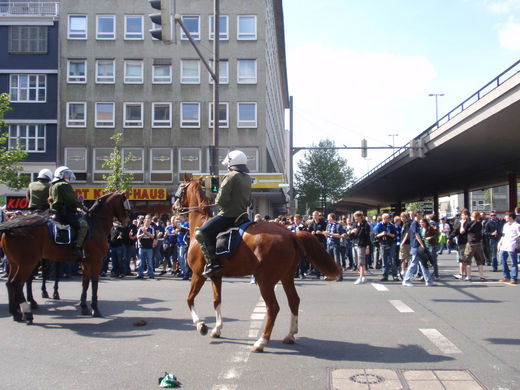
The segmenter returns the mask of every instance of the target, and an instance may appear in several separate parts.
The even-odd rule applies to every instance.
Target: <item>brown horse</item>
[[[255,343],[252,350],[260,353],[269,341],[279,307],[274,290],[276,284],[281,280],[292,313],[289,333],[282,342],[290,344],[294,343],[298,327],[298,310],[300,301],[294,283],[294,275],[303,250],[308,260],[330,279],[337,279],[341,274],[341,270],[330,256],[316,237],[308,232],[301,231],[295,233],[278,224],[265,222],[251,225],[247,229],[238,248],[232,256],[220,256],[220,261],[224,269],[211,279],[213,288],[214,306],[216,313],[216,327],[210,332],[211,337],[220,337],[222,328],[221,303],[222,276],[237,276],[254,275],[267,308],[267,320],[262,335]],[[189,222],[190,236],[194,238],[194,229],[201,226],[207,219],[211,218],[211,207],[202,185],[202,180],[189,180],[185,177],[185,182],[181,184],[176,194],[177,199],[174,206],[175,210],[185,209],[189,210]],[[201,334],[205,335],[208,329],[205,323],[200,320],[194,309],[194,300],[206,280],[202,275],[205,262],[200,246],[196,240],[192,239],[188,251],[188,263],[193,272],[190,290],[187,300],[193,321]]]
[[[69,245],[57,245],[49,238],[48,216],[33,214],[16,218],[0,225],[0,229],[3,233],[0,243],[7,257],[10,267],[8,278],[6,283],[9,300],[9,310],[15,321],[27,320],[30,325],[33,318],[30,306],[26,301],[23,292],[23,286],[30,276],[38,262],[43,258],[60,262],[69,262],[76,259],[71,259],[71,250]],[[84,244],[85,257],[82,263],[83,272],[82,291],[80,302],[81,311],[83,315],[101,316],[97,303],[97,295],[99,276],[103,259],[108,249],[107,237],[110,232],[114,217],[124,222],[128,217],[130,206],[129,202],[123,194],[115,192],[103,196],[97,200],[89,211],[92,232],[91,237]],[[86,297],[90,280],[92,280],[92,294],[91,301],[92,311],[90,312],[86,303]]]

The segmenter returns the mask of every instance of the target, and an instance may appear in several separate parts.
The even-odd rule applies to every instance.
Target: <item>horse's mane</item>
[[[15,229],[33,227],[41,226],[47,224],[49,217],[49,212],[48,211],[41,213],[36,213],[25,215],[18,216],[0,224],[0,231],[7,232],[11,231]]]
[[[93,214],[99,210],[104,204],[107,198],[113,194],[114,193],[108,193],[110,194],[106,194],[97,199],[93,205],[89,210],[89,214]]]

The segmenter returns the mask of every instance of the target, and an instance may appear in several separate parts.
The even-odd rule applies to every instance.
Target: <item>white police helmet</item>
[[[73,182],[76,178],[73,171],[69,168],[66,166],[60,166],[55,170],[54,174],[54,178],[62,180],[61,179],[65,180],[69,182]],[[68,174],[69,175],[68,179],[64,177]]]
[[[51,170],[47,169],[44,169],[40,170],[38,175],[37,178],[39,179],[50,180],[48,181],[52,180],[53,176],[53,174]]]
[[[242,172],[249,173],[249,170],[247,166],[247,156],[243,152],[238,150],[234,150],[229,153],[222,162],[223,165],[229,168],[233,168],[234,169]]]

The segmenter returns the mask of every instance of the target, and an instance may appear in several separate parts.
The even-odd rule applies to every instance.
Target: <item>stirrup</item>
[[[223,269],[222,265],[221,265],[218,263],[214,263],[212,264],[206,264],[203,271],[202,276],[207,277],[205,278],[210,278]]]

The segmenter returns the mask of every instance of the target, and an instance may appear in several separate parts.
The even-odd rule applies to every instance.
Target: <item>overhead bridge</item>
[[[458,193],[464,193],[466,207],[469,191],[509,184],[510,190],[510,207],[515,208],[517,201],[517,182],[520,169],[520,61],[518,61],[403,147],[399,149],[346,190],[342,199],[335,204],[338,211],[346,212],[358,209],[363,210],[433,198],[438,203],[438,197]],[[413,145],[422,147],[415,151],[416,156],[411,157],[409,149]],[[416,157],[422,153],[423,157]]]

